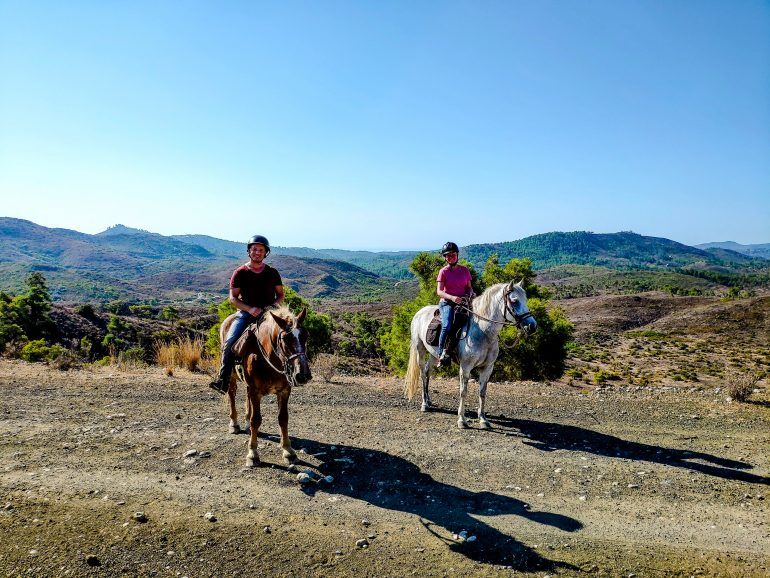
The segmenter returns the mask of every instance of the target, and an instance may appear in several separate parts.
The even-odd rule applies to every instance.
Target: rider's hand
[[[252,307],[249,311],[249,312],[252,316],[257,317],[261,312],[261,310],[257,307]]]
[[[462,297],[454,297],[454,302],[457,304],[461,304],[463,300]]]

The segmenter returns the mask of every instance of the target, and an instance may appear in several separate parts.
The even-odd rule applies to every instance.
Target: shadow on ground
[[[550,512],[532,511],[526,503],[514,498],[485,491],[476,492],[437,481],[410,461],[381,451],[351,446],[326,444],[311,440],[292,437],[292,444],[324,462],[319,466],[312,466],[323,474],[334,476],[332,484],[321,483],[305,485],[304,491],[310,495],[320,492],[343,495],[367,502],[381,508],[414,514],[434,537],[444,543],[452,550],[480,563],[509,566],[520,571],[551,570],[558,568],[577,569],[571,565],[547,559],[532,549],[473,516],[491,516],[514,515],[568,532],[573,532],[582,528],[582,524],[573,518]],[[452,534],[463,530],[476,537],[472,542],[453,539]],[[259,433],[261,437],[277,442],[277,436]]]
[[[754,467],[750,464],[696,451],[676,449],[629,441],[618,437],[576,426],[522,419],[508,418],[502,415],[494,416],[486,416],[495,426],[512,429],[526,439],[523,443],[543,451],[566,450],[575,450],[608,457],[618,457],[627,459],[657,463],[682,468],[725,479],[764,485],[770,484],[770,478],[745,471]],[[447,410],[438,410],[442,412],[453,413]]]

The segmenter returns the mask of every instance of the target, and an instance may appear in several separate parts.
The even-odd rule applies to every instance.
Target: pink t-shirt
[[[448,265],[442,268],[439,273],[437,279],[438,283],[442,284],[445,292],[457,297],[462,297],[466,295],[468,285],[471,283],[471,275],[468,268],[461,265],[457,265],[452,269]]]

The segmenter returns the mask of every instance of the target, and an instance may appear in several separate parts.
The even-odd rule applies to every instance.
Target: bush
[[[339,356],[335,353],[322,353],[317,355],[313,362],[312,369],[313,374],[320,377],[325,383],[332,383],[334,375],[337,372],[340,361]]]
[[[96,313],[94,307],[90,304],[85,304],[75,307],[75,313],[87,319],[95,319]]]
[[[54,326],[49,314],[52,308],[50,295],[44,277],[37,271],[28,276],[26,281],[27,293],[13,297],[4,293],[0,293],[0,350],[4,350],[8,343],[15,341],[37,340],[49,337],[53,332]]]
[[[759,375],[730,373],[727,382],[728,395],[734,400],[740,402],[746,402],[760,380]]]
[[[500,351],[492,376],[493,380],[518,380],[523,379],[540,380],[557,379],[563,374],[567,355],[567,344],[571,339],[574,327],[560,307],[548,308],[546,302],[537,298],[528,299],[529,308],[538,323],[538,328],[533,334],[524,335],[514,327],[505,327],[500,334]]]
[[[48,346],[43,338],[26,343],[21,350],[20,358],[24,360],[30,362],[49,361],[53,361],[63,353],[65,349],[59,345]]]
[[[143,318],[147,318],[155,317],[156,315],[154,308],[148,305],[141,304],[139,305],[130,305],[129,310],[131,314],[137,317]]]

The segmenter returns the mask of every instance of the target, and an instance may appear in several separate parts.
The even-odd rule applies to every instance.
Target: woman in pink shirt
[[[455,315],[455,308],[463,299],[472,296],[471,274],[468,268],[458,264],[459,248],[454,242],[446,242],[442,248],[441,253],[447,263],[440,271],[437,278],[437,294],[440,298],[439,307],[442,325],[439,341],[439,349],[440,353],[439,366],[449,365],[451,361],[446,345],[447,338],[450,334]]]

